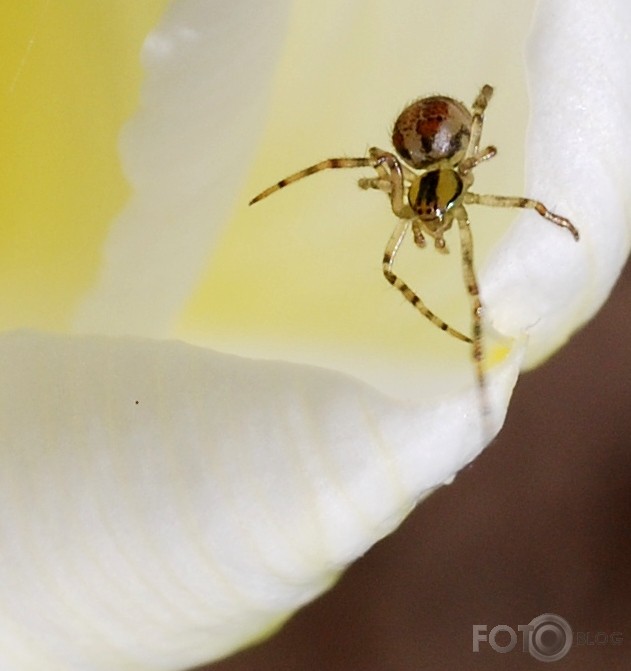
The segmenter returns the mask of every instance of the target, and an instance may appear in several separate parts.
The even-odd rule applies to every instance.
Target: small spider
[[[490,410],[486,398],[482,322],[483,313],[473,261],[473,244],[466,204],[478,204],[495,207],[531,208],[544,218],[565,229],[578,241],[579,233],[569,220],[551,212],[541,202],[527,198],[477,194],[469,191],[474,182],[473,168],[496,155],[496,147],[479,148],[485,110],[493,93],[493,87],[485,84],[473,104],[471,111],[462,103],[446,96],[432,96],[417,100],[404,109],[395,122],[392,134],[392,143],[398,155],[375,147],[370,149],[368,157],[327,159],[289,176],[261,192],[250,201],[250,206],[292,183],[322,170],[333,168],[373,167],[377,173],[375,177],[359,179],[358,184],[362,189],[378,189],[388,194],[393,212],[399,219],[386,245],[382,265],[384,276],[420,313],[438,327],[452,336],[471,345],[478,386],[481,393],[483,415],[488,416]],[[435,249],[445,254],[448,250],[443,236],[456,220],[458,224],[464,279],[472,307],[472,333],[470,337],[453,328],[427,308],[418,295],[393,272],[393,265],[397,252],[405,236],[411,227],[415,244],[421,248],[426,246],[426,236],[433,238]]]

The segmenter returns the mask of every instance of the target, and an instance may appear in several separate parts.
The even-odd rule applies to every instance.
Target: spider
[[[477,382],[481,393],[483,415],[488,416],[490,411],[485,390],[483,335],[483,311],[473,261],[473,241],[465,205],[476,204],[497,207],[533,209],[545,219],[569,231],[575,240],[579,241],[579,232],[569,220],[550,211],[543,203],[529,198],[476,194],[470,190],[474,182],[473,168],[496,155],[497,149],[492,145],[480,150],[484,113],[493,93],[491,85],[484,85],[476,98],[470,111],[463,103],[446,96],[434,96],[418,99],[403,110],[394,124],[391,141],[397,154],[374,147],[370,149],[367,157],[326,159],[289,176],[261,192],[250,201],[250,205],[303,178],[326,169],[368,167],[374,168],[377,176],[360,178],[357,184],[363,189],[377,189],[388,194],[392,210],[398,220],[384,250],[382,264],[383,274],[388,282],[402,293],[406,300],[437,327],[471,346]],[[433,238],[435,249],[442,253],[449,252],[443,236],[455,221],[458,225],[464,280],[471,304],[472,322],[471,337],[453,328],[427,308],[416,292],[394,273],[393,265],[400,246],[411,227],[414,243],[421,248],[426,247],[426,237]]]

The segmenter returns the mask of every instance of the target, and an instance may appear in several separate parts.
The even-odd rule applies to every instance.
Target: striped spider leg
[[[327,169],[363,167],[373,167],[379,176],[372,178],[362,178],[357,182],[362,189],[374,188],[384,191],[389,195],[393,212],[400,219],[387,243],[382,265],[384,276],[419,312],[442,330],[462,341],[472,343],[471,338],[454,329],[428,309],[417,294],[393,272],[393,265],[396,254],[411,224],[414,225],[415,239],[420,246],[424,246],[424,241],[419,229],[414,223],[414,213],[405,200],[405,196],[409,182],[418,176],[408,168],[392,153],[374,147],[369,150],[369,157],[327,159],[306,168],[283,179],[261,192],[250,201],[250,206],[277,191],[303,178]]]
[[[382,265],[384,276],[422,315],[439,328],[454,337],[470,344],[487,438],[490,413],[484,368],[483,311],[473,259],[473,240],[465,204],[479,204],[488,206],[532,209],[548,221],[568,230],[577,242],[580,234],[569,220],[551,212],[540,202],[529,198],[474,194],[470,189],[474,182],[473,168],[496,155],[496,147],[490,146],[480,150],[484,113],[493,93],[492,87],[485,84],[476,98],[470,110],[462,103],[446,96],[434,96],[418,99],[403,110],[395,122],[391,139],[397,154],[372,147],[368,157],[327,159],[287,177],[257,195],[249,204],[257,202],[286,186],[317,172],[331,168],[373,167],[378,175],[360,179],[358,183],[362,189],[376,189],[388,194],[392,210],[398,220],[385,248]],[[393,265],[398,251],[407,233],[412,230],[414,243],[420,248],[426,247],[426,236],[432,237],[436,251],[448,253],[444,235],[456,221],[458,226],[464,283],[470,300],[472,329],[470,337],[453,328],[427,308],[416,293],[393,272]]]

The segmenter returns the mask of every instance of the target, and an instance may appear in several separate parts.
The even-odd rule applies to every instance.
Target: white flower
[[[123,164],[134,193],[107,234],[98,275],[71,313],[74,335],[16,332],[1,336],[3,450],[1,480],[0,667],[15,669],[180,669],[219,657],[263,635],[332,583],[349,563],[397,525],[418,500],[452,478],[484,448],[469,349],[426,324],[380,277],[380,255],[394,220],[385,198],[353,188],[360,171],[341,171],[301,183],[250,210],[249,197],[284,175],[331,155],[362,155],[370,144],[388,147],[388,125],[408,99],[434,90],[470,101],[486,81],[498,89],[487,113],[484,139],[499,146],[500,156],[476,171],[476,191],[520,194],[519,155],[530,104],[533,116],[527,139],[527,193],[572,219],[581,232],[581,243],[531,213],[522,214],[481,275],[490,324],[497,337],[490,348],[489,384],[496,430],[500,427],[523,356],[529,365],[544,358],[599,308],[628,254],[627,80],[629,8],[612,0],[595,10],[589,1],[554,0],[539,7],[528,54],[531,104],[523,88],[520,51],[532,7],[482,2],[429,10],[423,3],[325,2],[298,5],[180,0],[171,4],[159,27],[146,40],[143,58],[146,71],[139,110],[122,135]],[[439,314],[467,330],[467,305],[455,239],[450,260],[413,248],[401,266]],[[499,238],[501,214],[470,208],[479,260]],[[53,8],[40,24],[53,26]]]

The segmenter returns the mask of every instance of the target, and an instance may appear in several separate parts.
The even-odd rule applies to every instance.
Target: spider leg
[[[358,181],[358,186],[363,189],[374,189],[383,191],[389,195],[392,190],[392,182],[389,178],[376,177],[371,178],[360,178]]]
[[[569,220],[548,210],[546,206],[539,201],[522,197],[512,197],[492,195],[483,195],[467,192],[464,198],[464,203],[479,204],[494,207],[533,209],[542,217],[558,226],[567,229],[572,235],[577,242],[579,239],[579,232]]]
[[[369,153],[372,160],[372,165],[379,175],[375,178],[360,179],[358,183],[361,188],[376,188],[386,192],[389,196],[393,212],[398,218],[409,219],[415,215],[405,199],[405,180],[413,179],[417,176],[401,163],[401,161],[393,154],[375,147],[371,147]]]
[[[263,191],[253,198],[249,203],[249,206],[267,197],[277,191],[303,178],[327,169],[349,168],[362,167],[369,167],[374,165],[374,159],[367,157],[359,157],[357,158],[337,158],[327,159],[308,167],[281,180]]]
[[[493,158],[496,154],[497,150],[495,146],[488,146],[483,150],[474,155],[462,160],[458,165],[457,170],[460,175],[465,175],[481,163]]]
[[[383,273],[386,279],[390,284],[401,292],[408,302],[409,302],[426,318],[439,328],[454,337],[465,342],[472,343],[472,339],[456,330],[451,327],[427,308],[416,293],[393,272],[393,263],[399,248],[411,224],[411,220],[400,220],[397,224],[387,243],[384,253],[382,265]]]
[[[479,289],[473,262],[473,240],[467,213],[463,207],[458,207],[454,215],[459,227],[464,282],[469,295],[472,312],[472,354],[480,397],[483,421],[485,425],[485,432],[490,435],[490,430],[488,426],[491,412],[484,368],[483,328],[482,320],[483,309],[479,294]]]
[[[470,158],[478,153],[480,140],[482,132],[484,113],[493,93],[493,88],[489,85],[484,85],[477,97],[472,106],[472,120],[469,144],[466,153],[466,158]]]

